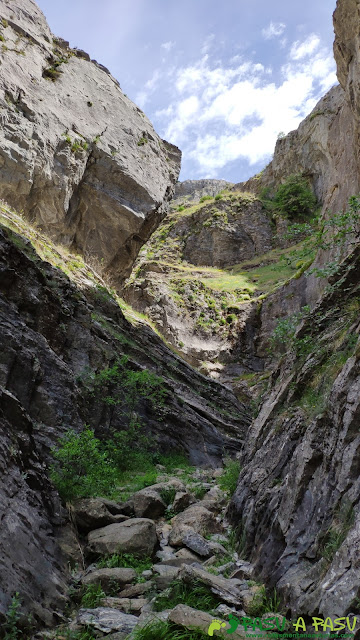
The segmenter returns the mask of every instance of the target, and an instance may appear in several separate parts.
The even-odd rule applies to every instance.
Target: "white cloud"
[[[262,34],[265,39],[271,39],[275,37],[280,37],[278,36],[282,35],[286,28],[286,25],[283,23],[275,23],[271,21],[268,27],[262,29]]]
[[[201,51],[202,55],[206,55],[209,52],[213,45],[215,38],[215,34],[211,33],[205,40],[202,46]]]
[[[150,79],[146,82],[142,91],[138,92],[136,96],[135,95],[135,100],[136,104],[142,108],[144,108],[149,99],[151,95],[155,90],[159,83],[162,77],[160,70],[156,69]]]
[[[330,51],[322,49],[317,35],[313,34],[293,44],[284,54],[284,65],[276,75],[271,68],[236,56],[226,66],[212,62],[208,55],[204,55],[196,62],[173,72],[173,89],[175,96],[168,108],[158,113],[164,126],[162,135],[182,148],[184,159],[189,158],[198,168],[198,175],[215,175],[229,162],[245,160],[251,164],[268,159],[273,151],[279,132],[294,130],[315,105],[318,100],[336,81],[334,61]]]
[[[171,41],[169,41],[161,44],[161,48],[163,48],[166,52],[170,52],[173,47],[175,46],[175,42]]]
[[[311,34],[306,40],[302,42],[297,40],[292,46],[290,53],[290,57],[294,60],[299,60],[312,54],[313,54],[320,44],[320,38],[315,34]]]

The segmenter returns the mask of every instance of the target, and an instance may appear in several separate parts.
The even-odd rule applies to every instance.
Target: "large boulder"
[[[201,535],[208,533],[213,533],[220,532],[221,528],[214,515],[214,514],[198,503],[191,506],[184,511],[173,518],[172,522],[173,528],[169,537],[169,543],[173,546],[180,546],[184,545],[183,540],[184,537],[191,532],[195,532]]]
[[[132,568],[104,568],[92,571],[85,576],[82,581],[84,585],[100,584],[106,592],[114,586],[120,589],[134,580],[137,574]]]
[[[147,518],[156,519],[164,514],[167,506],[160,496],[158,492],[151,487],[148,487],[135,493],[128,502],[127,505],[131,506],[135,514],[136,518]]]
[[[178,604],[169,614],[169,621],[190,631],[200,631],[204,634],[211,636],[216,635],[214,636],[224,635],[226,638],[226,633],[230,632],[230,626],[228,622],[225,622],[220,619],[214,619],[214,616],[208,613],[197,610],[186,605]],[[234,640],[250,637],[250,635],[245,633],[244,628],[239,625],[235,631],[231,633]],[[214,625],[214,622],[219,623]]]
[[[121,514],[121,505],[102,498],[85,498],[76,501],[72,508],[72,512],[76,525],[81,532],[87,533],[92,530],[103,527],[107,525],[127,520],[125,515]]]
[[[98,630],[106,634],[113,632],[122,633],[124,638],[133,631],[138,621],[138,618],[130,614],[126,614],[113,608],[107,607],[100,607],[93,609],[80,609],[77,616],[77,623],[83,626]]]
[[[240,580],[232,580],[219,576],[214,575],[201,568],[189,565],[185,565],[181,570],[179,577],[186,583],[191,584],[195,582],[199,582],[206,586],[223,601],[231,605],[234,605],[239,607],[243,605],[243,598],[241,593],[242,587],[246,588],[247,584],[242,584]]]
[[[152,556],[157,542],[156,529],[153,521],[149,519],[134,518],[122,523],[109,525],[91,532],[88,535],[88,552],[94,556],[109,555],[121,552],[124,553],[131,553],[142,556]]]

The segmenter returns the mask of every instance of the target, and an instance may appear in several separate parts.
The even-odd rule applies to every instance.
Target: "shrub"
[[[175,498],[176,493],[176,489],[173,487],[167,487],[160,490],[160,496],[164,503],[168,506],[172,504]]]
[[[148,143],[148,141],[146,137],[141,137],[138,142],[137,145],[139,146],[143,146]]]
[[[21,638],[21,633],[18,627],[18,623],[20,618],[20,612],[21,602],[20,597],[18,592],[16,592],[11,599],[11,603],[6,614],[6,621],[4,625],[5,629],[5,633],[4,640],[17,640]]]
[[[61,498],[65,501],[70,501],[75,498],[103,495],[110,495],[116,486],[117,471],[110,461],[100,442],[95,436],[93,430],[88,426],[80,433],[70,430],[60,439],[59,447],[52,450],[55,461],[51,468],[50,475],[51,479],[57,488]]]
[[[238,460],[232,460],[230,459],[225,462],[225,469],[222,475],[219,479],[218,482],[221,489],[231,495],[235,492],[239,475],[241,469],[240,464]]]
[[[279,213],[292,219],[297,218],[308,217],[313,213],[317,203],[317,199],[310,188],[306,179],[302,175],[295,174],[289,176],[286,180],[277,190],[273,199],[273,203],[274,207]]]
[[[199,202],[202,203],[208,200],[212,200],[213,198],[214,197],[209,195],[205,195],[201,197]]]

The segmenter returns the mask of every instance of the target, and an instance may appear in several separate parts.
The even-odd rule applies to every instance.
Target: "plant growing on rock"
[[[231,495],[235,492],[239,475],[241,468],[239,460],[232,460],[230,459],[225,462],[225,468],[223,473],[220,477],[218,481],[219,487],[229,495]]]
[[[4,625],[5,633],[4,640],[17,640],[21,638],[21,633],[19,629],[18,625],[20,618],[20,613],[21,603],[20,596],[18,592],[16,592],[11,599],[11,603],[6,614],[6,621]]]
[[[300,174],[295,174],[289,176],[285,181],[277,190],[272,201],[274,210],[278,212],[282,215],[291,219],[309,217],[314,211],[318,201],[310,188],[307,179]]]

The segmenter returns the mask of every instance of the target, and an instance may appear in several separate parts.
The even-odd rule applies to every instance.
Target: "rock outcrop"
[[[201,179],[197,180],[188,180],[176,183],[172,204],[177,205],[181,203],[194,203],[199,202],[202,197],[207,196],[215,196],[223,190],[232,186],[232,183],[224,180],[208,179]]]
[[[1,437],[1,469],[8,476],[0,497],[3,517],[0,538],[2,569],[0,580],[0,606],[2,614],[8,609],[10,594],[20,591],[25,612],[32,611],[36,623],[54,624],[64,604],[66,561],[60,550],[60,534],[68,519],[49,480],[50,450],[67,429],[81,430],[84,424],[90,424],[100,436],[107,436],[109,428],[126,429],[123,412],[107,405],[102,396],[89,394],[90,375],[112,365],[116,359],[126,354],[136,371],[149,368],[163,375],[168,361],[167,397],[166,410],[152,409],[146,402],[140,411],[154,443],[158,442],[163,450],[186,449],[197,464],[220,460],[224,447],[237,448],[250,422],[247,412],[229,390],[197,373],[170,351],[145,323],[134,327],[125,319],[118,305],[98,280],[91,281],[92,270],[79,268],[79,262],[68,256],[69,274],[75,279],[78,270],[78,284],[71,283],[67,276],[39,258],[27,239],[3,227],[0,233],[0,340],[2,346],[0,372]],[[94,505],[90,503],[88,518],[81,517],[81,527],[86,529],[94,516],[113,522],[117,511],[108,500],[93,515]],[[47,240],[48,257],[55,262],[61,257]],[[40,241],[40,235],[33,231],[31,235]]]
[[[0,51],[1,63],[0,99],[1,117],[0,156],[0,197],[35,221],[54,240],[82,254],[88,261],[118,281],[128,273],[140,249],[165,214],[167,201],[170,197],[180,171],[180,153],[177,148],[158,137],[146,115],[124,95],[118,83],[105,68],[82,51],[69,48],[68,43],[53,36],[42,13],[32,0],[15,0],[10,3],[2,0],[0,4],[2,47]]]

